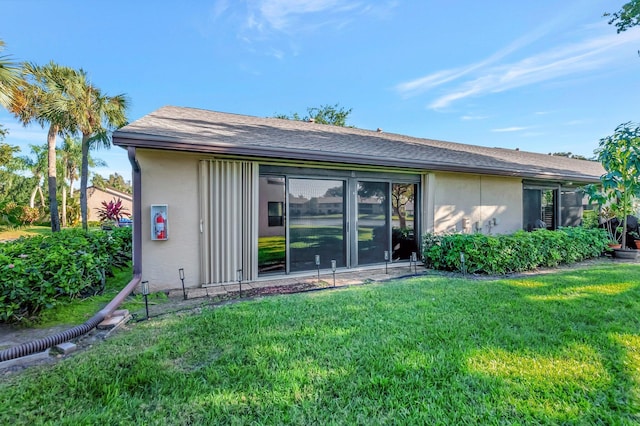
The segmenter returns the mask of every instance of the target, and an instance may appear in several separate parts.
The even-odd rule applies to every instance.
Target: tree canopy
[[[346,109],[336,104],[334,105],[322,105],[319,107],[308,107],[306,115],[303,116],[296,112],[290,115],[284,114],[275,114],[273,118],[301,121],[310,121],[321,124],[326,124],[344,127],[347,126],[346,122],[353,109]]]
[[[618,33],[620,33],[640,24],[640,0],[633,0],[624,4],[619,11],[612,13],[605,13],[604,16],[610,17],[609,24],[611,25],[615,25]]]
[[[640,126],[632,123],[628,122],[619,125],[615,130],[614,134],[601,139],[595,153],[606,172],[600,177],[601,189],[591,185],[586,187],[586,191],[592,200],[602,205],[606,204],[614,210],[623,219],[622,247],[625,248],[626,240],[627,216],[633,214],[633,201],[640,196]]]
[[[96,187],[103,189],[106,188],[111,188],[128,194],[132,194],[132,187],[130,181],[125,181],[124,177],[118,173],[114,173],[109,175],[106,179],[102,176],[97,174],[93,176],[92,180],[92,184]]]

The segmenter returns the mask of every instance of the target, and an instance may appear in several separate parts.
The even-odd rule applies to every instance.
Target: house
[[[121,199],[124,212],[131,214],[133,206],[133,199],[132,195],[110,188],[100,188],[93,186],[87,187],[87,211],[88,221],[100,221],[99,210],[105,207],[101,204],[104,202],[108,203],[115,200]]]
[[[603,170],[599,163],[507,149],[476,146],[374,131],[271,118],[262,118],[187,108],[166,106],[114,132],[113,143],[127,150],[133,170],[134,194],[134,269],[157,290],[178,287],[178,268],[184,268],[187,287],[256,280],[266,276],[316,270],[316,258],[322,268],[329,268],[333,259],[339,269],[382,263],[386,256],[397,262],[419,251],[419,238],[424,232],[505,233],[544,226],[548,228],[580,224],[583,206],[580,185],[598,182]]]

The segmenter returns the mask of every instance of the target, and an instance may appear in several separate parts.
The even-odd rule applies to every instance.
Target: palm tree
[[[65,110],[58,109],[53,105],[60,100],[68,98],[66,92],[70,80],[77,71],[51,62],[44,66],[40,66],[28,63],[23,66],[23,78],[14,92],[14,97],[10,107],[11,112],[26,126],[35,121],[44,128],[47,123],[49,126],[47,138],[48,156],[48,194],[50,210],[51,226],[52,232],[60,231],[60,226],[57,201],[56,136],[64,131],[73,131],[75,125]]]
[[[35,182],[35,184],[31,192],[29,206],[34,209],[35,205],[35,197],[39,192],[41,207],[45,207],[45,202],[42,187],[42,178],[47,167],[46,155],[47,153],[47,146],[43,145],[39,146],[35,145],[30,145],[31,153],[35,155],[35,159],[26,156],[22,157],[22,161],[25,166],[31,173]]]
[[[111,131],[126,124],[126,110],[128,106],[128,101],[123,93],[112,97],[102,93],[100,89],[94,86],[89,82],[85,71],[79,70],[74,76],[72,83],[68,88],[69,99],[59,99],[55,107],[58,111],[66,111],[73,120],[82,135],[82,154],[80,200],[82,224],[83,229],[87,230],[87,199],[86,194],[88,178],[89,150],[94,147],[101,145],[109,148],[111,144]]]
[[[69,197],[73,197],[74,187],[74,183],[79,177],[82,160],[82,152],[80,139],[66,135],[61,148],[58,152],[59,154],[59,159],[62,171],[62,226],[67,227],[67,187],[69,192]],[[107,165],[103,160],[94,158],[89,155],[88,162],[89,167],[103,167]]]
[[[13,62],[10,56],[4,55],[0,57],[0,105],[7,107],[11,104],[12,96],[15,85],[19,83],[19,65]],[[0,39],[0,53],[4,50],[5,43]]]

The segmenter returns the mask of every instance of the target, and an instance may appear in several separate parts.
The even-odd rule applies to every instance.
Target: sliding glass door
[[[288,180],[289,226],[289,255],[291,272],[311,270],[316,268],[315,260],[318,255],[321,269],[331,268],[331,260],[336,260],[337,267],[346,267],[345,185],[345,181],[341,180],[310,179],[302,178],[292,178]]]
[[[389,250],[389,238],[390,226],[389,228],[390,211],[388,201],[389,184],[385,182],[357,182],[357,260],[358,265],[362,265],[380,263],[385,261],[384,252]]]
[[[336,171],[336,175],[319,170],[317,175],[305,175],[303,170],[296,170],[296,174],[289,175],[286,168],[273,168],[270,174],[261,174],[259,180],[259,203],[258,260],[259,274],[279,273],[284,274],[315,270],[317,258],[321,269],[330,269],[332,259],[338,268],[385,264],[385,252],[389,253],[389,262],[409,260],[412,252],[418,252],[416,212],[418,184],[396,181],[392,175],[386,176],[370,173],[358,177],[351,172]]]

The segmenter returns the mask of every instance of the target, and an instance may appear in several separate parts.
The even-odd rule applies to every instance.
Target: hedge
[[[530,270],[540,267],[553,267],[563,264],[568,264],[599,256],[607,249],[608,236],[603,229],[576,228],[561,228],[556,231],[538,230],[532,232],[518,231],[512,234],[498,235],[470,234],[425,234],[423,241],[423,258],[426,266],[434,269],[456,271],[463,271],[462,257],[464,257],[464,271],[469,273],[500,274]]]
[[[86,232],[78,229],[66,230],[46,236],[23,237],[17,240],[0,244],[0,322],[18,322],[34,319],[43,309],[51,307],[63,300],[67,301],[75,298],[84,297],[98,293],[104,288],[105,275],[110,275],[113,267],[123,267],[131,258],[131,228],[118,228],[110,232],[100,231]]]

